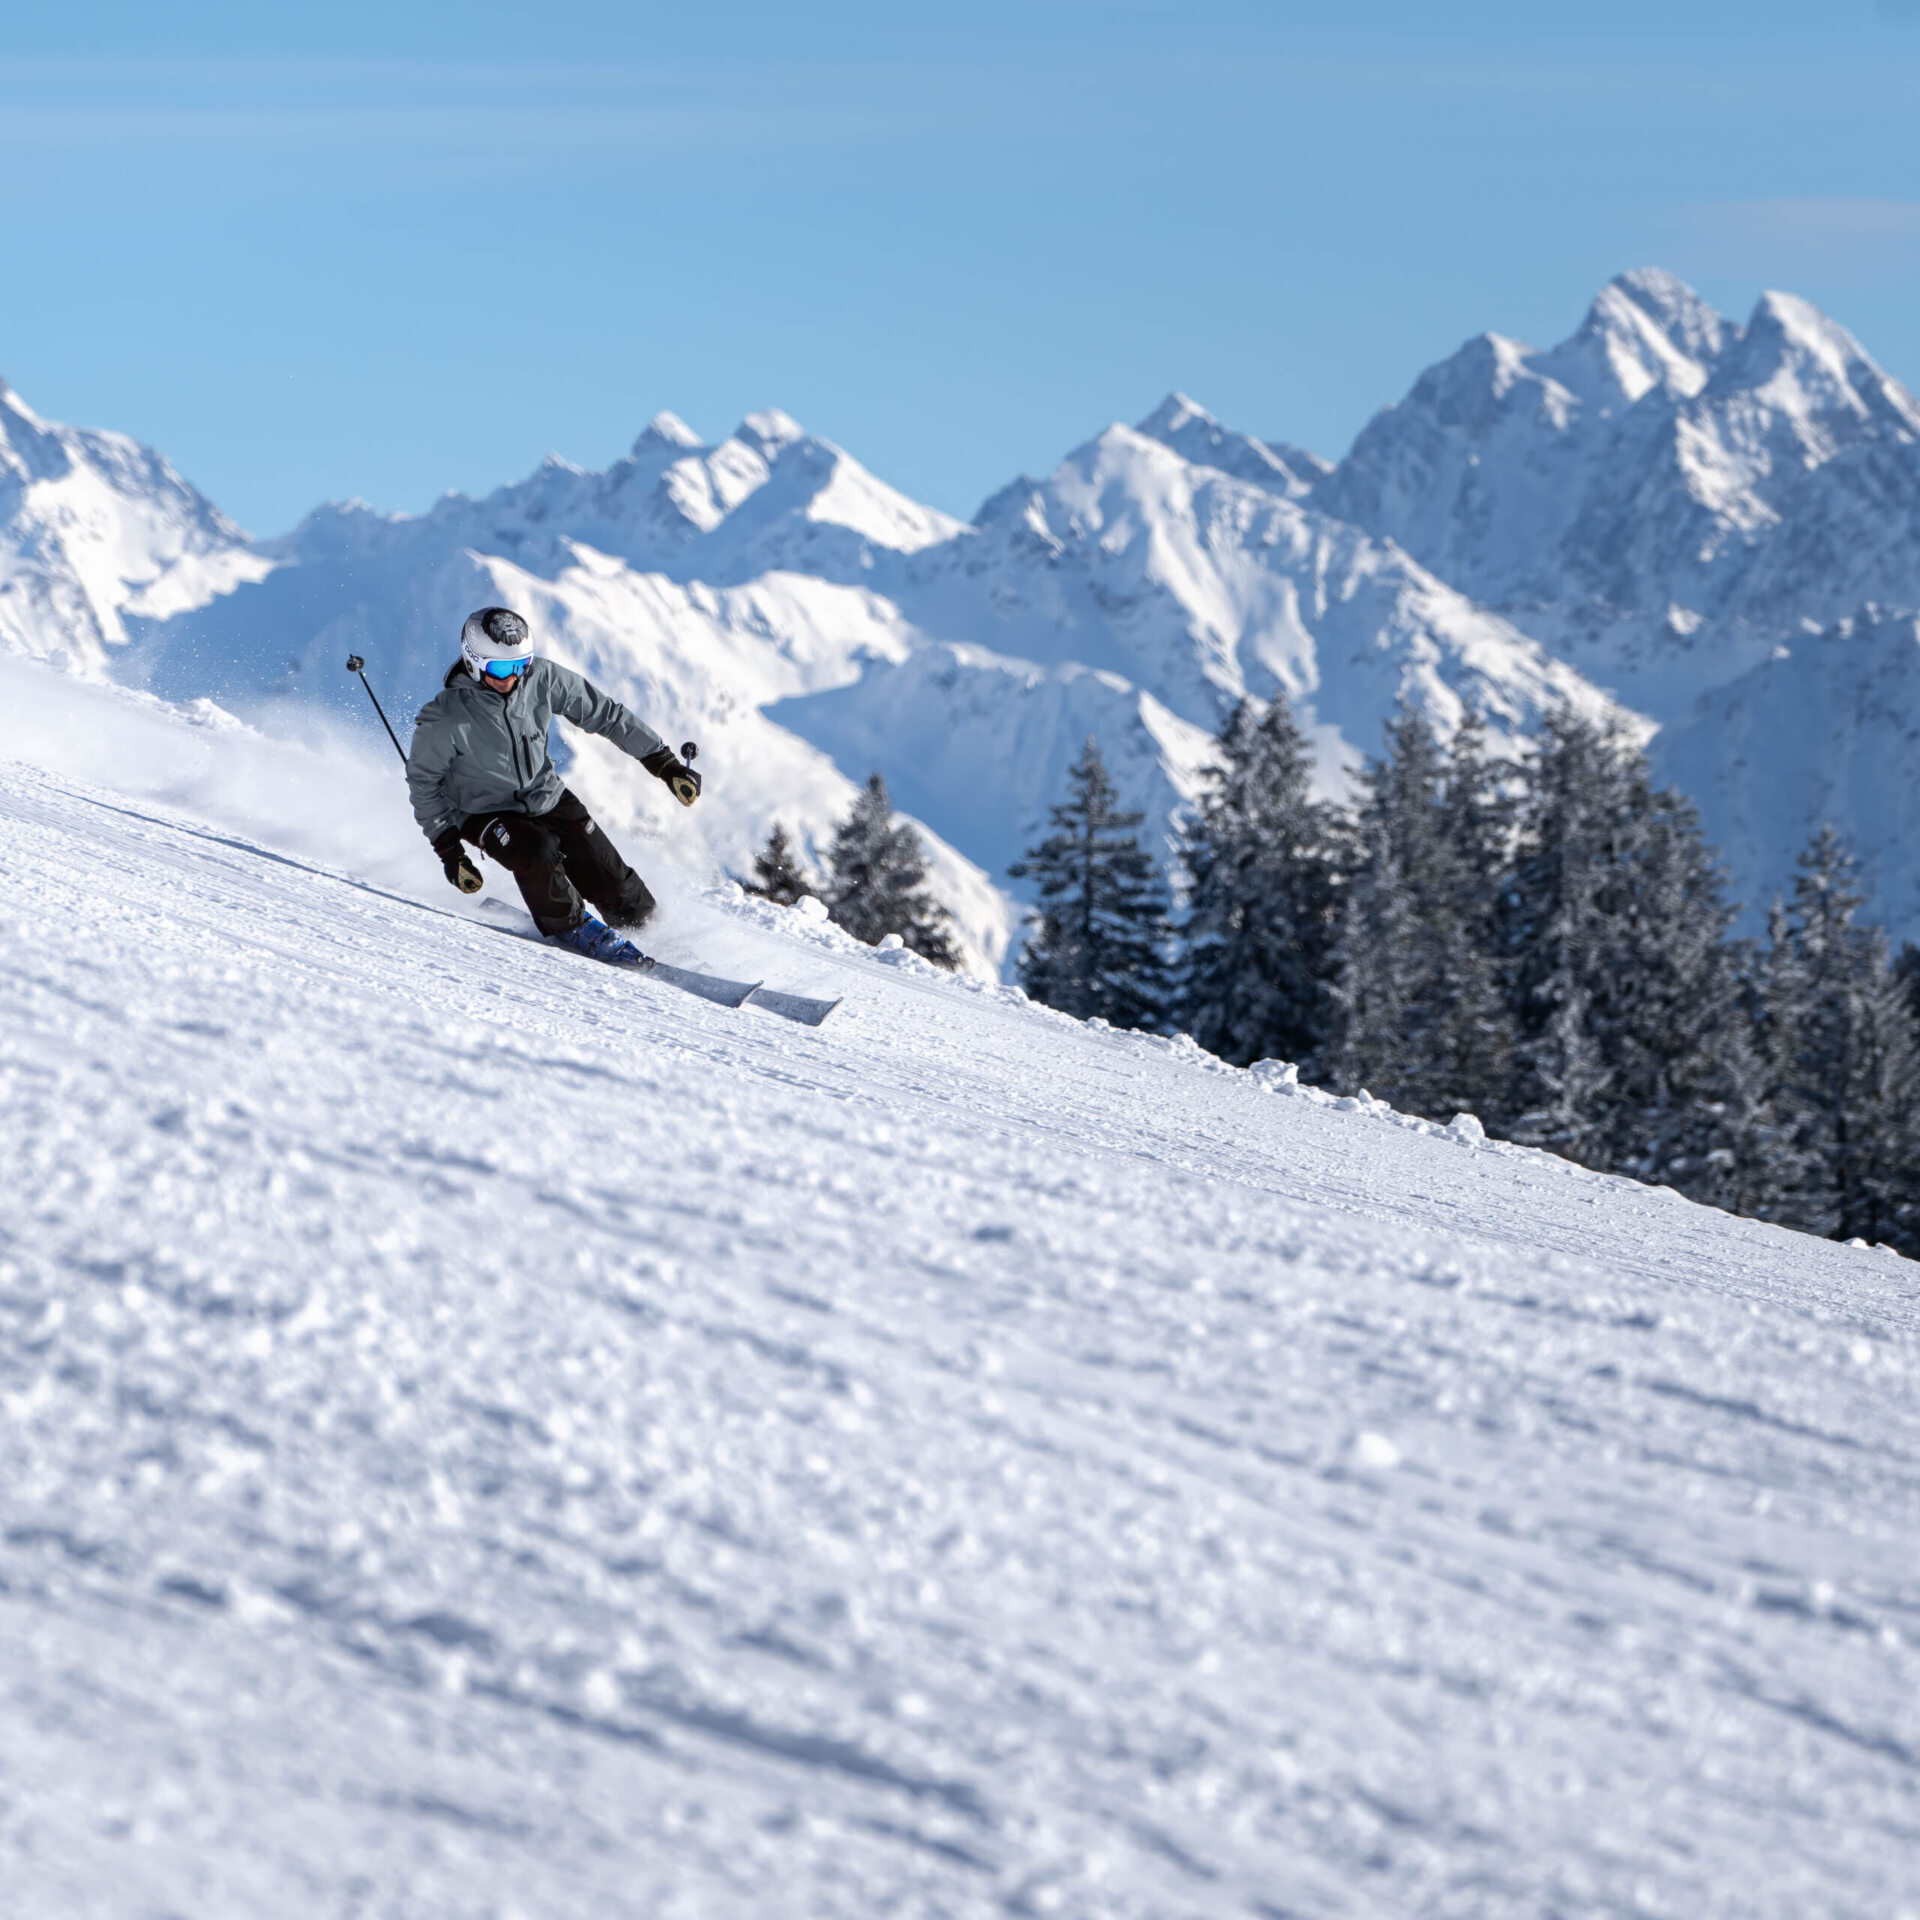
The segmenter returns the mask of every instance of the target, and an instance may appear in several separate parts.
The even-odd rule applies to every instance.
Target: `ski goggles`
[[[483,663],[482,671],[486,677],[502,681],[508,681],[518,678],[527,671],[531,663],[531,654],[520,658],[507,660],[491,660]]]

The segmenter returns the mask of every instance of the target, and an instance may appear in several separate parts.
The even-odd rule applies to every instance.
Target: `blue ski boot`
[[[594,917],[589,914],[578,927],[550,938],[551,943],[582,955],[611,964],[642,968],[651,967],[653,962],[637,948]]]

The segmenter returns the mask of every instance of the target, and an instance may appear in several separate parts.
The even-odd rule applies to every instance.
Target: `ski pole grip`
[[[349,654],[347,661],[347,670],[360,678],[363,686],[404,767],[407,765],[407,756],[399,741],[364,672],[364,658],[356,654]]]
[[[697,744],[689,740],[681,744],[679,756],[683,766],[668,779],[669,790],[683,806],[691,807],[699,796],[701,789],[701,776],[692,770],[692,763],[697,755]]]

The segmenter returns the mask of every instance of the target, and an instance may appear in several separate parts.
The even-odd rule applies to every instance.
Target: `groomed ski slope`
[[[708,1005],[466,920],[423,851],[399,881],[294,841],[265,844],[242,772],[258,741],[219,734],[169,805],[133,755],[122,786],[9,762],[0,778],[0,1906],[11,1920],[985,1917],[1874,1916],[1920,1915],[1920,1267],[1713,1214],[1664,1193],[1267,1084],[1175,1045],[1098,1031],[676,880],[659,942],[668,955],[848,999],[822,1031]]]

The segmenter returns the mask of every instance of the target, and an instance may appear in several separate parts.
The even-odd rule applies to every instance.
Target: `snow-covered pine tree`
[[[839,827],[830,846],[824,899],[831,919],[864,943],[874,945],[890,934],[897,934],[905,946],[941,967],[956,968],[959,960],[949,916],[926,889],[926,862],[922,844],[911,826],[896,822],[884,778],[876,770]]]
[[[1625,919],[1618,948],[1626,990],[1613,996],[1614,1022],[1604,1043],[1614,1074],[1610,1162],[1624,1172],[1673,1187],[1709,1204],[1738,1207],[1760,1190],[1778,1133],[1754,1041],[1751,949],[1727,938],[1736,912],[1724,899],[1724,882],[1691,803],[1672,789],[1651,789],[1643,757],[1635,753],[1626,765],[1638,834],[1632,850]]]
[[[1096,741],[1090,736],[1070,773],[1069,799],[1050,810],[1054,831],[1008,870],[1012,877],[1036,879],[1041,903],[1017,965],[1021,984],[1033,999],[1080,1018],[1100,1017],[1121,1028],[1159,1029],[1164,1023],[1169,987],[1166,953],[1169,942],[1166,890],[1159,869],[1137,839],[1142,813],[1122,811]]]
[[[1439,834],[1452,862],[1451,887],[1463,943],[1454,963],[1455,1000],[1440,1015],[1441,1057],[1455,1085],[1434,1111],[1456,1099],[1494,1131],[1504,1131],[1509,1119],[1514,1029],[1500,953],[1503,899],[1511,877],[1517,818],[1514,769],[1488,757],[1483,717],[1470,707],[1449,743],[1445,790],[1440,803]]]
[[[1327,1081],[1350,1092],[1363,1087],[1424,1113],[1414,1094],[1433,1056],[1427,989],[1431,958],[1425,940],[1431,918],[1445,906],[1436,898],[1435,818],[1442,777],[1441,757],[1432,733],[1403,706],[1387,727],[1388,756],[1368,764],[1356,821],[1356,864],[1344,898],[1333,956],[1333,1032],[1322,1058]]]
[[[1310,799],[1311,757],[1281,694],[1263,708],[1251,699],[1239,702],[1218,739],[1220,759],[1181,846],[1189,908],[1175,1003],[1177,1021],[1203,1046],[1239,1066],[1274,1057],[1314,1068],[1330,1035],[1337,908],[1350,860],[1350,832],[1339,810]]]
[[[1387,728],[1387,755],[1367,771],[1357,823],[1358,864],[1346,896],[1335,953],[1336,1033],[1325,1058],[1328,1081],[1350,1092],[1365,1088],[1407,1110],[1443,1120],[1465,1110],[1500,1124],[1508,1074],[1509,1021],[1492,954],[1494,905],[1504,852],[1497,826],[1500,797],[1484,762],[1478,726],[1463,727],[1453,756],[1444,753],[1425,720],[1404,703]]]
[[[1703,1202],[1751,1217],[1775,1219],[1775,1199],[1793,1180],[1794,1149],[1776,1097],[1776,1080],[1765,1050],[1766,967],[1750,942],[1733,948],[1732,967],[1744,1020],[1731,1026],[1726,1038],[1721,1086],[1700,1118],[1703,1136],[1694,1146],[1697,1171],[1681,1174],[1670,1183]]]
[[[1750,969],[1753,1044],[1763,1078],[1761,1099],[1772,1124],[1757,1196],[1751,1205],[1735,1209],[1791,1226],[1801,1226],[1809,1210],[1814,1160],[1796,1103],[1786,1091],[1797,1075],[1803,1023],[1809,998],[1802,954],[1782,900],[1776,894],[1769,909],[1766,945]]]
[[[1854,924],[1861,902],[1851,853],[1831,826],[1821,825],[1800,858],[1791,908],[1773,917],[1767,1013],[1768,1051],[1778,1077],[1777,1101],[1792,1133],[1793,1177],[1772,1215],[1812,1232],[1891,1243],[1913,1252],[1920,1244],[1920,1062],[1905,985],[1890,968],[1883,934]]]
[[[745,892],[785,906],[795,905],[800,899],[813,896],[816,890],[801,864],[783,824],[776,822],[762,851],[755,856],[753,877],[742,883]]]
[[[1652,788],[1643,754],[1568,712],[1551,717],[1529,776],[1520,853],[1506,897],[1504,955],[1516,1030],[1513,1134],[1591,1165],[1664,1182],[1704,1197],[1717,1196],[1732,1160],[1750,1159],[1755,1143],[1736,1135],[1756,1117],[1738,1089],[1752,1082],[1749,1021],[1727,932],[1732,916],[1690,803],[1673,791]]]

